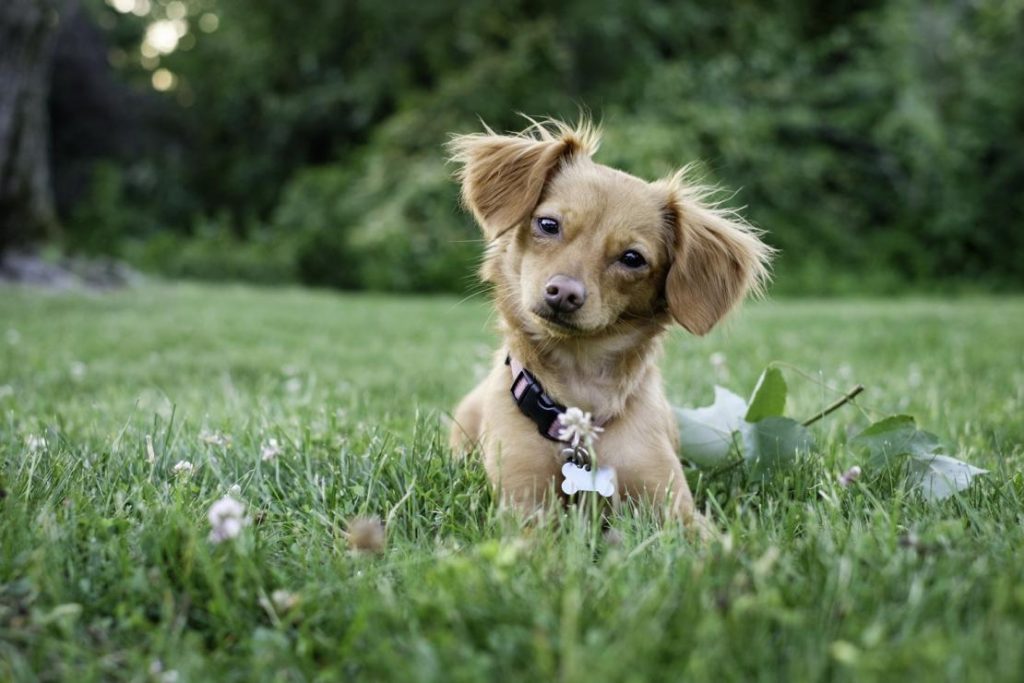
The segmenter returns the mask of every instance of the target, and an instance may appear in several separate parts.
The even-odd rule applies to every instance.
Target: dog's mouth
[[[568,316],[552,311],[547,308],[537,307],[530,311],[548,333],[554,336],[579,337],[591,337],[612,334],[627,333],[638,330],[648,329],[652,326],[656,327],[663,322],[654,314],[643,315],[632,313],[625,313],[621,315],[612,323],[608,325],[595,327],[584,327],[572,319],[572,313]]]
[[[546,326],[562,333],[577,334],[583,334],[591,332],[583,328],[565,316],[547,309],[536,308],[531,312],[544,322]]]

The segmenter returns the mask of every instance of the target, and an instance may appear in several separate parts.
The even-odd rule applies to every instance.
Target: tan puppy
[[[596,447],[598,464],[615,468],[618,494],[666,504],[675,517],[701,524],[677,455],[678,431],[656,363],[663,332],[675,321],[694,334],[705,335],[750,289],[759,290],[765,280],[771,249],[759,240],[756,232],[733,215],[702,202],[705,190],[686,185],[683,173],[651,183],[592,161],[599,133],[586,121],[575,128],[549,121],[512,136],[487,133],[456,136],[450,144],[453,160],[459,164],[463,200],[481,226],[487,245],[480,276],[493,285],[505,345],[496,355],[493,370],[456,408],[450,443],[457,453],[481,445],[487,475],[506,501],[529,512],[542,505],[561,480],[565,445],[541,434],[542,428],[522,411],[510,391],[514,379],[505,359],[509,356],[529,370],[553,401],[592,413],[596,422],[605,426]]]

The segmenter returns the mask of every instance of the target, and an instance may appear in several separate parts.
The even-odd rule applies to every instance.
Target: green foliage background
[[[477,131],[481,119],[499,131],[523,128],[518,112],[573,119],[584,109],[602,121],[607,134],[598,160],[646,177],[658,177],[696,160],[706,180],[729,190],[722,198],[764,229],[781,252],[775,292],[817,293],[972,288],[1020,289],[1024,275],[1024,2],[1015,0],[939,3],[915,0],[844,3],[806,2],[669,3],[593,1],[269,2],[188,0],[189,43],[158,62],[177,76],[176,88],[164,96],[179,136],[163,153],[106,165],[70,222],[69,242],[89,246],[91,236],[121,225],[104,246],[144,266],[181,276],[291,281],[351,289],[454,291],[468,287],[480,248],[477,231],[461,211],[441,146],[451,132]],[[147,23],[162,17],[169,3],[156,0],[146,17],[122,14],[94,0],[93,13],[124,52],[122,75],[148,88],[149,72],[138,62],[138,41]],[[195,28],[204,12],[218,15],[218,30],[206,35]]]

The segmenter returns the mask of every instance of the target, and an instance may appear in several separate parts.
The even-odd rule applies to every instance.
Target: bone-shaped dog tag
[[[566,462],[562,468],[563,480],[561,486],[562,490],[569,496],[579,491],[594,491],[605,497],[611,497],[616,492],[615,470],[611,467],[600,467],[595,470],[576,466],[570,462]]]

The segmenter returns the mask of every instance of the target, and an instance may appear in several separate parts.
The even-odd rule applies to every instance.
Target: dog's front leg
[[[696,509],[690,489],[680,466],[678,484],[673,484],[670,501],[672,516],[682,522],[687,531],[693,534],[702,541],[711,541],[716,535],[715,530],[709,519]]]
[[[449,430],[449,444],[454,457],[463,457],[478,445],[482,436],[483,406],[486,383],[482,382],[461,400],[454,412]]]
[[[543,510],[549,502],[560,496],[558,486],[560,481],[562,461],[559,457],[560,446],[538,435],[532,423],[524,428],[522,416],[516,415],[499,422],[490,422],[483,440],[484,464],[490,481],[499,493],[502,503],[527,514],[532,514]]]
[[[687,529],[703,540],[713,537],[713,528],[707,518],[696,510],[692,494],[682,469],[681,463],[668,439],[663,442],[649,443],[651,449],[647,451],[627,450],[623,448],[620,452],[633,454],[613,464],[619,465],[619,485],[621,494],[636,500],[646,500],[662,511],[667,518],[677,520]],[[638,436],[632,443],[637,443]]]

